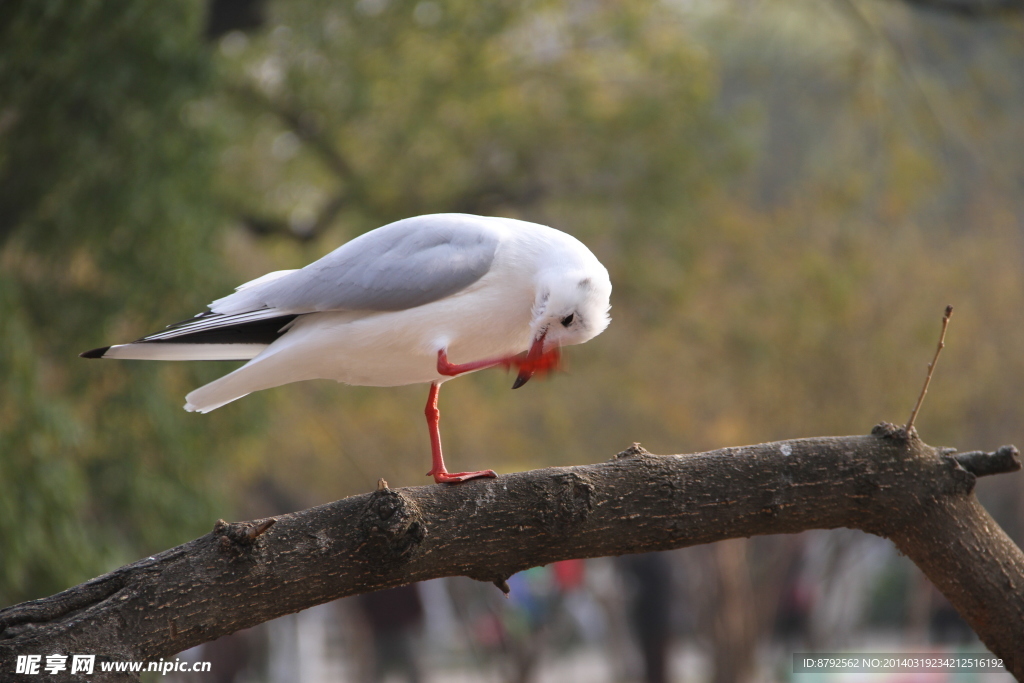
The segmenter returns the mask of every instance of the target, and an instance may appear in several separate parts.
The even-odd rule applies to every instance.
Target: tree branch
[[[250,84],[227,86],[227,91],[239,100],[273,114],[313,151],[341,183],[341,188],[322,206],[313,222],[298,229],[284,220],[241,212],[240,219],[252,233],[259,236],[276,235],[286,236],[305,241],[313,239],[326,229],[344,207],[348,204],[364,202],[368,196],[363,182],[339,147],[324,130],[313,113],[301,109],[294,103],[282,98],[275,98]]]
[[[325,203],[321,207],[315,218],[309,224],[301,225],[296,225],[289,221],[246,211],[236,211],[240,221],[249,232],[258,237],[279,236],[287,237],[302,242],[307,242],[319,236],[331,224],[348,201],[348,194],[344,191],[339,191]]]
[[[227,91],[235,96],[277,116],[300,139],[312,148],[331,171],[348,186],[351,194],[363,195],[363,184],[351,165],[338,147],[330,140],[322,127],[311,113],[300,109],[290,102],[275,99],[251,85],[226,86]]]
[[[926,573],[1018,680],[1024,679],[1024,556],[972,495],[977,476],[1019,470],[1019,455],[1011,445],[992,453],[955,453],[930,447],[893,425],[878,425],[869,436],[800,439],[688,455],[654,456],[635,445],[603,464],[522,472],[453,486],[439,485],[379,490],[270,520],[238,524],[218,523],[212,533],[50,597],[0,610],[0,666],[8,667],[17,654],[93,653],[118,661],[156,659],[273,618],[345,596],[437,577],[463,575],[502,586],[512,573],[559,560],[663,550],[739,537],[851,526],[890,539]]]

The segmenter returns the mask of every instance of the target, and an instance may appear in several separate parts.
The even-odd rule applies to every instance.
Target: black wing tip
[[[91,359],[102,358],[107,351],[112,347],[106,346],[87,351],[78,355],[82,358],[87,358]]]

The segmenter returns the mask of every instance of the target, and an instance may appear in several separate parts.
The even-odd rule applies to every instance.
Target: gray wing
[[[213,312],[231,315],[268,308],[285,314],[332,310],[396,311],[423,305],[454,294],[479,280],[491,267],[502,234],[493,219],[459,214],[438,214],[407,219],[379,228],[354,239],[309,266],[263,283],[256,283],[210,305]]]

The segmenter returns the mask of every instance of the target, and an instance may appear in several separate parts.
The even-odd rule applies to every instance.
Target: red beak
[[[535,339],[524,361],[519,364],[519,373],[511,389],[517,389],[524,385],[535,373],[539,369],[546,369],[552,360],[557,365],[558,348],[550,350],[546,355],[544,352],[544,341],[546,332],[536,339]],[[554,358],[549,359],[545,356],[550,356],[554,353]]]

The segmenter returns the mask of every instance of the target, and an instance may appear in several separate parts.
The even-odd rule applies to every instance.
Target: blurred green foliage
[[[77,353],[118,339],[133,338],[203,305],[209,292],[223,286],[217,246],[222,217],[208,189],[214,170],[214,149],[208,137],[181,122],[182,105],[209,91],[212,81],[209,57],[199,38],[203,7],[198,4],[50,1],[6,3],[0,9],[0,300],[0,604],[40,596],[201,533],[220,513],[214,474],[224,469],[214,456],[217,435],[235,427],[202,425],[181,411],[180,391],[199,380],[197,369],[85,362]]]
[[[0,551],[0,602],[36,596],[205,531],[217,516],[270,514],[370,489],[381,476],[394,485],[424,484],[429,450],[421,414],[426,388],[373,389],[309,382],[264,392],[201,417],[180,411],[183,395],[227,366],[81,362],[74,354],[92,346],[130,339],[192,314],[236,284],[271,270],[301,266],[360,233],[401,217],[440,211],[509,215],[549,224],[581,237],[610,269],[614,285],[612,326],[599,339],[566,352],[569,373],[510,392],[511,379],[494,370],[448,383],[441,400],[442,432],[451,468],[508,470],[600,461],[637,439],[654,452],[678,452],[796,436],[866,432],[876,421],[907,419],[948,302],[956,307],[946,351],[917,427],[929,443],[988,449],[1015,439],[1022,415],[1015,389],[1024,378],[1024,265],[1020,107],[1024,97],[1024,28],[1011,22],[963,23],[911,12],[895,3],[476,2],[419,0],[297,1],[271,3],[264,28],[201,43],[201,4],[54,2],[5,4],[0,32],[0,344]],[[990,490],[1004,524],[1019,533],[1024,510],[1012,476]]]

